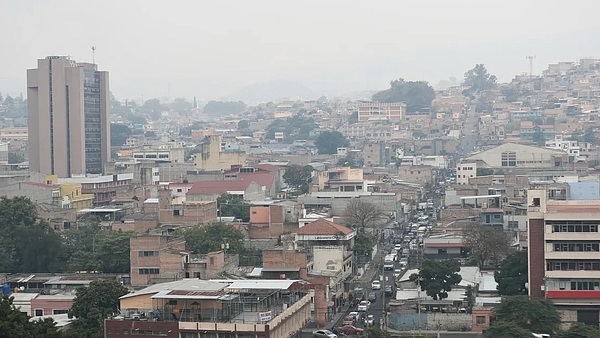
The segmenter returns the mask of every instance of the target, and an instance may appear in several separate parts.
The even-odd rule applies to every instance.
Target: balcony
[[[600,279],[600,271],[576,270],[559,270],[555,271],[546,271],[545,274],[547,278],[571,279]]]

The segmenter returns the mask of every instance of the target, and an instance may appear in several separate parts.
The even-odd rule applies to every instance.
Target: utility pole
[[[96,46],[92,46],[91,49],[92,50],[93,62],[92,62],[95,66],[95,54]]]
[[[386,331],[387,325],[386,311],[385,298],[385,284],[386,278],[385,271],[385,256],[382,256],[382,261],[384,264],[382,264],[382,292],[382,308],[383,306],[382,315],[382,329]]]

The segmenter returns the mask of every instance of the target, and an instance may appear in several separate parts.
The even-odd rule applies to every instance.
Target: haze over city
[[[3,34],[3,52],[0,56],[0,89],[14,95],[25,91],[25,69],[35,67],[37,59],[50,55],[69,55],[79,61],[92,61],[91,46],[97,46],[96,61],[101,69],[111,72],[111,91],[120,98],[197,97],[202,100],[224,98],[244,86],[278,80],[294,81],[318,93],[334,95],[355,91],[386,89],[391,79],[401,77],[412,80],[427,80],[434,86],[441,80],[454,77],[461,81],[464,71],[481,62],[503,82],[528,69],[527,55],[537,55],[533,71],[538,74],[549,63],[599,55],[598,41],[600,24],[595,16],[600,4],[594,1],[495,1],[491,2],[469,1],[454,2],[429,0],[416,2],[394,1],[305,1],[298,3],[283,1],[227,1],[209,2],[173,1],[105,1],[101,4],[61,0],[43,1],[4,1],[0,13],[0,27]]]

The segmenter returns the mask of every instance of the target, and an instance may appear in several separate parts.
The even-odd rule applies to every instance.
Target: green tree
[[[70,318],[76,318],[73,323],[73,330],[78,332],[79,337],[99,338],[103,337],[104,321],[108,316],[117,312],[119,305],[119,298],[128,293],[128,290],[116,280],[97,280],[92,282],[86,287],[81,287],[76,290],[76,295],[69,313]]]
[[[590,128],[587,128],[583,136],[583,141],[589,143],[594,144],[598,144],[598,139],[595,134],[594,129],[593,127],[588,127]]]
[[[120,230],[116,231],[105,232],[103,236],[98,241],[97,246],[95,249],[97,255],[93,258],[100,263],[98,268],[96,270],[108,273],[128,273],[130,270],[130,239],[133,233],[131,232],[124,232]]]
[[[406,81],[401,78],[390,82],[390,88],[386,90],[377,93],[372,96],[372,100],[378,102],[387,103],[404,102],[407,106],[406,108],[407,112],[415,112],[431,106],[431,102],[435,97],[434,89],[425,81]]]
[[[312,175],[314,170],[312,166],[307,165],[303,166],[299,165],[291,165],[286,168],[283,178],[285,182],[288,186],[292,188],[294,195],[299,195],[308,193],[310,185],[312,181],[313,177]]]
[[[203,107],[203,113],[211,115],[219,115],[238,114],[242,112],[247,108],[244,102],[240,101],[234,102],[236,101],[223,102],[225,101],[210,101]]]
[[[527,296],[510,296],[502,299],[501,303],[493,310],[493,315],[498,322],[511,322],[522,328],[535,333],[545,333],[553,336],[559,330],[560,322],[560,316],[552,302],[546,299],[531,299]]]
[[[148,138],[156,138],[157,136],[157,134],[153,131],[146,131],[144,134],[145,137]]]
[[[361,232],[359,232],[355,237],[354,241],[354,245],[353,249],[356,256],[364,256],[371,255],[375,242],[375,240],[372,235]]]
[[[559,333],[557,337],[560,338],[598,338],[600,335],[598,328],[580,323],[576,323],[565,331]]]
[[[412,137],[416,139],[423,139],[427,137],[427,134],[425,133],[421,130],[417,130],[412,133]]]
[[[435,300],[441,300],[448,297],[448,291],[451,291],[453,286],[457,285],[463,279],[458,273],[460,270],[460,264],[458,261],[446,260],[425,260],[418,274],[413,274],[408,278],[414,282],[420,281],[421,287],[425,290],[427,295],[431,297]]]
[[[470,87],[464,90],[463,95],[472,97],[477,94],[484,91],[489,90],[496,88],[497,83],[497,79],[495,75],[489,74],[486,68],[483,64],[478,64],[472,69],[467,71],[464,75],[464,79],[463,86]]]
[[[273,141],[276,132],[282,132],[285,138],[284,142],[292,142],[295,140],[302,140],[310,138],[310,132],[318,127],[313,118],[300,115],[296,115],[285,119],[276,119],[270,124],[266,131],[265,138]]]
[[[533,337],[532,332],[528,330],[521,327],[514,322],[498,321],[492,324],[491,327],[486,330],[484,336],[486,338],[518,338]]]
[[[29,321],[30,317],[23,313],[13,305],[13,298],[4,294],[0,300],[0,331],[4,337],[17,338],[58,338],[62,337],[53,320],[48,318],[43,320],[33,321]]]
[[[121,146],[125,144],[128,137],[129,137],[133,134],[132,133],[131,129],[127,126],[122,124],[117,124],[111,123],[110,127],[111,139],[111,146],[115,147],[116,146]]]
[[[16,273],[21,272],[59,272],[62,268],[62,263],[60,259],[62,255],[62,242],[60,237],[49,225],[45,220],[39,218],[35,204],[26,197],[21,197],[8,198],[3,195],[0,199],[0,229],[3,235],[0,239],[0,271]]]
[[[245,222],[249,222],[250,218],[250,204],[245,201],[241,196],[237,195],[227,194],[228,193],[220,195],[217,199],[217,203],[219,210],[219,215],[222,217],[236,217],[236,219],[241,219]]]
[[[465,296],[466,308],[468,313],[471,313],[476,301],[476,290],[472,285],[468,285],[465,290]]]
[[[366,329],[366,337],[369,338],[389,338],[392,336],[388,333],[390,332],[385,331],[380,328],[375,326],[372,326]]]
[[[344,214],[344,217],[347,224],[357,229],[359,233],[364,232],[367,227],[374,228],[380,225],[382,219],[387,220],[386,216],[377,205],[357,198],[353,198],[347,203]]]
[[[176,234],[180,234],[185,237],[187,249],[198,254],[205,254],[207,253],[221,250],[221,245],[227,243],[229,244],[228,252],[233,253],[242,253],[244,249],[243,244],[244,234],[239,230],[233,227],[233,225],[222,223],[214,223],[204,226],[197,226],[186,228],[181,228],[176,231]]]
[[[499,269],[495,271],[495,279],[497,283],[497,289],[500,295],[523,295],[527,294],[526,284],[528,281],[528,257],[526,251],[519,251],[508,256],[501,264]]]
[[[159,99],[153,98],[155,99],[150,99],[144,102],[144,103],[141,108],[140,108],[143,113],[148,115],[149,116],[154,120],[156,120],[160,119],[162,112],[168,110],[168,107],[167,107],[161,103]]]
[[[585,141],[584,140],[584,133],[582,130],[578,129],[575,129],[571,134],[569,138],[569,140],[581,142]]]
[[[247,120],[240,120],[238,123],[238,129],[245,129],[249,127],[249,121]]]
[[[538,127],[536,127],[534,132],[532,136],[532,142],[534,142],[536,146],[543,147],[545,144],[546,139],[545,138],[542,129]]]
[[[323,131],[317,138],[315,142],[315,146],[317,147],[319,154],[334,154],[337,152],[337,148],[349,146],[349,141],[344,135],[337,131]]]
[[[464,231],[464,243],[471,249],[470,253],[470,257],[477,265],[480,269],[489,264],[497,266],[504,257],[508,254],[510,247],[510,241],[506,233],[495,229],[490,226],[482,225],[477,224],[466,227]]]

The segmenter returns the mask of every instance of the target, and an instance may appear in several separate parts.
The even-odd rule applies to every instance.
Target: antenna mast
[[[533,77],[533,63],[536,58],[536,56],[529,55],[525,58],[529,60],[529,76],[530,78]]]
[[[96,46],[92,46],[91,49],[92,50],[93,62],[92,62],[95,66],[95,54]]]

